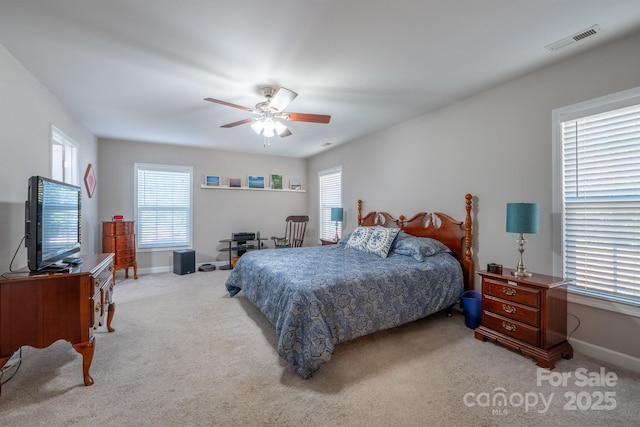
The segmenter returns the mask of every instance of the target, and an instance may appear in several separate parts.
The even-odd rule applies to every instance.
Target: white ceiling
[[[0,0],[0,42],[97,136],[306,158],[327,149],[326,144],[341,144],[426,113],[539,68],[640,29],[640,0],[205,0]],[[250,117],[251,113],[202,100],[208,96],[252,108],[264,99],[257,88],[267,85],[284,86],[300,94],[285,111],[332,115],[330,124],[289,122],[293,136],[272,139],[270,147],[264,148],[262,139],[247,124],[226,130],[221,125]],[[545,46],[597,24],[605,31],[560,51],[550,52]]]

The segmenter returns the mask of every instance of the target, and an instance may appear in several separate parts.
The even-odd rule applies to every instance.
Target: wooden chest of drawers
[[[121,269],[125,269],[125,278],[129,278],[129,267],[133,267],[134,279],[137,279],[137,266],[135,244],[135,223],[132,221],[111,221],[109,222],[103,222],[102,251],[106,253],[114,253],[113,280],[115,284],[115,275],[117,270]]]
[[[112,299],[113,290],[112,271],[113,254],[80,255],[84,263],[64,273],[31,272],[26,268],[12,273],[10,278],[0,280],[0,370],[22,345],[42,349],[61,339],[69,342],[77,352],[81,354],[84,384],[89,387],[94,381],[89,372],[94,354],[95,346],[94,330],[104,325],[110,333],[114,331],[111,324],[115,311],[115,305]]]
[[[551,369],[555,366],[555,361],[561,357],[568,359],[573,356],[573,349],[566,339],[567,308],[566,297],[566,281],[557,277],[535,274],[530,277],[514,277],[509,269],[505,269],[503,274],[497,274],[484,271],[478,272],[482,278],[482,325],[475,330],[476,339],[495,341],[535,359],[538,366]]]

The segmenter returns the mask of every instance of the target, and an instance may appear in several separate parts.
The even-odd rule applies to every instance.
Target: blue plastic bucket
[[[462,294],[461,298],[462,300],[463,310],[465,317],[465,324],[468,328],[473,329],[477,328],[481,324],[482,302],[482,297],[481,293],[474,291],[467,291]]]

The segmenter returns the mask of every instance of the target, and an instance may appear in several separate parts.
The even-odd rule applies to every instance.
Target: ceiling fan
[[[289,121],[308,122],[325,124],[329,123],[331,116],[329,115],[289,112],[282,111],[299,95],[297,93],[282,87],[278,89],[269,86],[261,88],[262,94],[266,97],[266,101],[257,104],[253,109],[228,102],[212,98],[204,98],[208,101],[247,111],[252,113],[256,116],[223,125],[221,127],[226,128],[230,128],[251,122],[251,126],[255,132],[267,138],[277,135],[284,137],[292,135],[291,131],[286,126],[282,121]]]

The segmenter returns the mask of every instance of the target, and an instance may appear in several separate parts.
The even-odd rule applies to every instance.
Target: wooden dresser
[[[538,274],[528,277],[516,277],[511,275],[512,269],[504,269],[502,275],[485,271],[478,272],[482,279],[482,325],[475,329],[475,337],[480,340],[488,340],[498,342],[525,355],[533,358],[539,367],[554,369],[555,361],[562,357],[569,359],[573,356],[573,350],[566,337],[567,314],[566,281],[560,278]]]
[[[7,274],[0,281],[0,369],[4,366],[14,353],[24,345],[42,349],[61,339],[70,342],[76,351],[82,355],[83,382],[87,386],[94,384],[89,372],[95,348],[93,330],[104,324],[109,332],[115,331],[110,325],[116,308],[112,300],[113,286],[112,274],[113,262],[113,254],[104,254],[79,256],[84,262],[68,272],[46,273],[31,273],[26,269]]]
[[[103,232],[102,239],[102,251],[106,253],[114,253],[114,260],[113,279],[115,284],[115,275],[117,270],[121,269],[125,269],[125,278],[129,278],[129,267],[133,268],[134,279],[137,279],[137,267],[135,243],[135,221],[104,221],[102,227]]]

